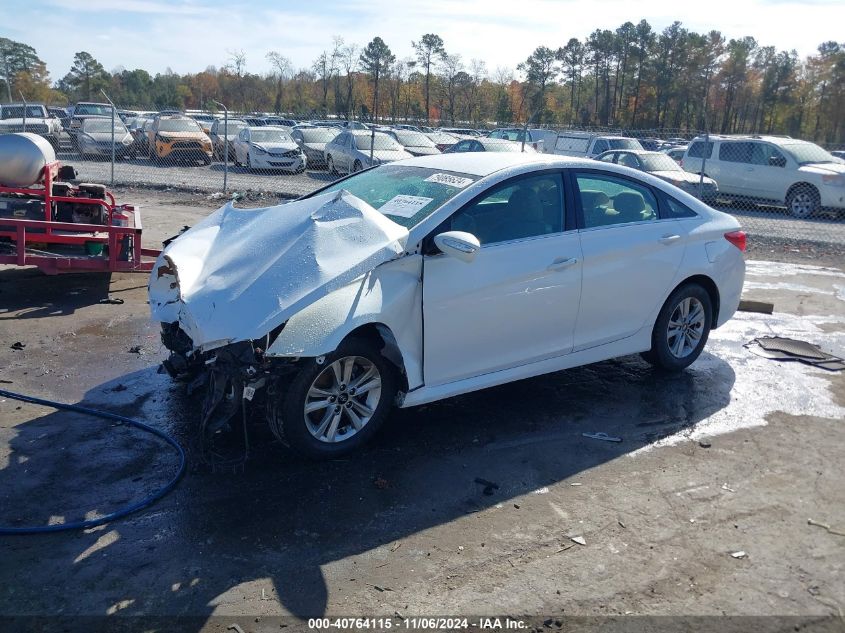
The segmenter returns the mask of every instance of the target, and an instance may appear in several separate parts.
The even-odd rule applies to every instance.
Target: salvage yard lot
[[[805,624],[845,610],[845,537],[807,523],[809,518],[845,531],[844,440],[845,374],[762,359],[742,347],[755,337],[776,334],[809,340],[834,353],[845,354],[845,270],[780,248],[777,259],[802,258],[799,262],[749,261],[745,298],[774,302],[774,315],[743,313],[714,333],[702,357],[685,373],[667,377],[634,356],[608,361],[393,413],[390,422],[370,447],[343,460],[316,465],[295,456],[258,425],[251,431],[251,459],[242,472],[210,472],[198,467],[167,497],[146,512],[88,532],[0,539],[0,616],[192,616],[188,628],[224,631],[235,621],[246,631],[275,622],[270,616],[473,614],[546,615],[684,614],[793,615]],[[189,445],[198,405],[156,368],[166,354],[149,319],[144,275],[43,277],[38,271],[0,268],[0,388],[111,410],[149,422]],[[0,398],[0,524],[61,522],[108,511],[157,489],[172,473],[176,461],[165,447],[128,429]],[[168,194],[129,191],[118,199],[142,204],[147,244],[154,244],[208,213],[212,203],[202,193],[188,205]],[[622,437],[620,444],[587,438],[583,432]],[[108,296],[125,299],[122,305],[97,303]]]

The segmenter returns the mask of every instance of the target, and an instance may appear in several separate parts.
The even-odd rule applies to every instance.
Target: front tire
[[[296,450],[313,459],[329,459],[345,455],[359,448],[373,436],[385,421],[390,412],[398,389],[397,370],[379,351],[374,344],[366,340],[352,338],[344,341],[336,351],[317,359],[310,359],[292,381],[281,404],[281,423],[285,440]]]
[[[712,324],[712,301],[707,291],[700,285],[692,283],[683,286],[674,291],[666,301],[659,314],[652,333],[652,348],[641,355],[644,359],[658,368],[674,372],[683,370],[695,361],[701,353],[707,341]]]
[[[820,210],[820,197],[818,191],[813,187],[808,185],[797,187],[790,192],[787,197],[786,203],[789,214],[793,217],[798,218],[807,218],[816,216]]]

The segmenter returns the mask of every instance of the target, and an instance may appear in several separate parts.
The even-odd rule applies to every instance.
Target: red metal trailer
[[[112,272],[150,272],[160,251],[142,248],[142,228],[139,208],[128,204],[118,205],[113,195],[100,185],[75,185],[58,181],[60,162],[54,161],[44,165],[40,182],[28,187],[11,187],[0,185],[0,208],[12,207],[11,212],[0,213],[0,263],[22,266],[35,265],[47,274],[89,271]],[[31,218],[33,200],[39,219]],[[43,220],[39,216],[43,209]]]

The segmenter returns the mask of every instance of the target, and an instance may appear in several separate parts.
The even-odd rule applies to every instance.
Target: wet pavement
[[[845,374],[763,359],[742,348],[753,337],[777,334],[810,340],[828,351],[845,355],[845,271],[837,268],[751,261],[745,298],[775,302],[774,315],[743,313],[712,334],[705,353],[688,371],[674,377],[655,372],[638,357],[626,357],[395,412],[375,441],[361,453],[330,463],[308,463],[277,443],[259,419],[250,426],[250,459],[243,470],[211,472],[192,457],[192,468],[171,496],[130,518],[85,532],[0,538],[0,616],[54,616],[63,627],[90,626],[81,616],[99,616],[111,626],[136,622],[127,616],[157,616],[191,630],[225,630],[235,620],[246,630],[280,630],[273,616],[486,614],[571,615],[794,615],[803,623],[839,613],[845,608],[845,537],[807,523],[808,518],[845,530],[845,490],[841,465],[845,456]],[[143,275],[72,275],[50,278],[29,270],[0,269],[0,388],[127,414],[172,433],[190,448],[199,405],[156,369],[164,353],[149,317]],[[152,492],[172,475],[177,459],[164,443],[121,425],[0,398],[0,524],[50,524],[103,514]],[[148,202],[145,228],[157,240],[208,211]],[[619,444],[583,437],[596,431],[623,438]],[[124,305],[97,303],[108,295],[125,299]]]

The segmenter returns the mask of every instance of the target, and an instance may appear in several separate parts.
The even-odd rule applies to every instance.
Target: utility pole
[[[223,192],[227,193],[228,160],[229,151],[228,130],[228,110],[226,106],[218,101],[212,100],[214,104],[222,108],[224,112],[224,173]]]

